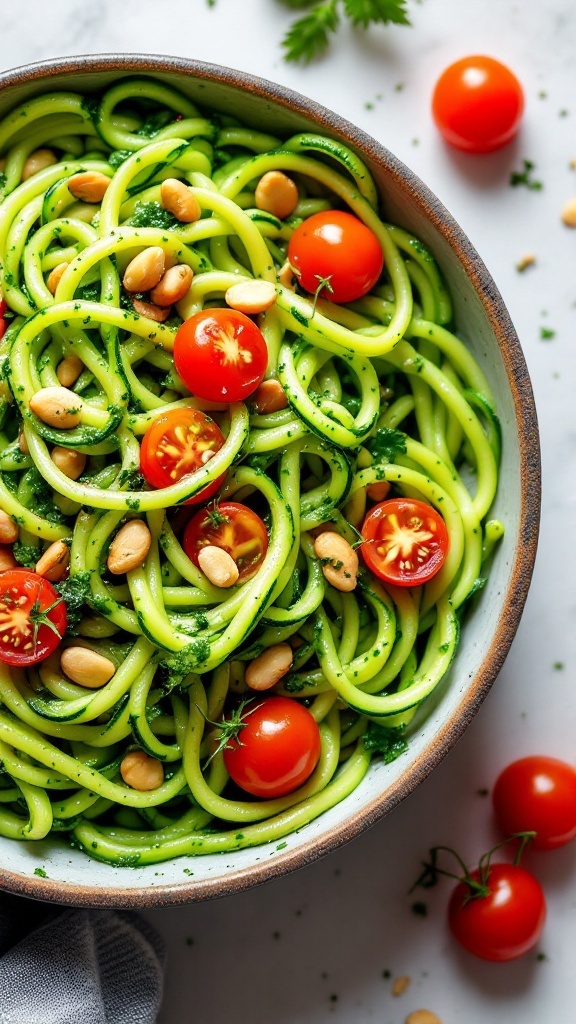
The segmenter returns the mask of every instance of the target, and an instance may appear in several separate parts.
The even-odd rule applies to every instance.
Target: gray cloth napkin
[[[95,911],[56,908],[0,893],[0,1024],[155,1024],[161,1001],[164,954],[163,944],[154,929],[137,915],[112,911]]]

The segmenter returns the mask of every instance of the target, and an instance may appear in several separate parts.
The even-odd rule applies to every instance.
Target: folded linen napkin
[[[152,927],[136,914],[104,910],[64,909],[0,894],[0,1024],[151,1024],[155,1024],[161,1001],[163,974],[164,952],[162,941]]]

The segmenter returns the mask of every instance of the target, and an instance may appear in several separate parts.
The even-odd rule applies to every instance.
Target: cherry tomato
[[[272,798],[284,795],[296,789],[306,781],[312,773],[320,757],[321,744],[318,726],[310,712],[301,704],[290,698],[276,696],[267,698],[256,704],[248,703],[242,718],[243,725],[237,737],[229,740],[224,750],[224,758],[226,769],[233,780],[239,787],[257,797]]]
[[[361,530],[364,540],[361,551],[367,566],[376,576],[388,583],[400,586],[415,586],[423,584],[433,577],[442,567],[448,550],[449,540],[444,520],[433,507],[421,501],[404,498],[388,499],[373,507],[366,516]]]
[[[488,895],[472,896],[470,888],[464,880],[456,886],[450,899],[448,910],[449,925],[455,937],[462,946],[479,958],[494,961],[507,961],[520,956],[532,948],[540,937],[545,922],[546,908],[544,894],[537,880],[524,868],[511,864],[497,863],[490,866],[487,879]],[[479,873],[477,869],[469,876],[476,882],[479,878]]]
[[[532,756],[515,761],[505,768],[496,781],[493,793],[493,804],[498,824],[507,835],[525,831],[535,831],[536,835],[532,842],[532,848],[546,850],[562,846],[576,837],[576,769],[567,763],[552,757],[542,756]]]
[[[3,337],[6,331],[7,327],[7,323],[5,319],[4,318],[0,318],[0,339]]]
[[[224,445],[225,439],[217,424],[202,412],[189,408],[180,408],[161,415],[155,420],[144,435],[141,446],[141,470],[148,483],[154,488],[163,488],[171,485],[205,465],[209,458],[208,453],[216,453]],[[205,501],[215,493],[225,477],[222,475],[185,503],[193,504]]]
[[[316,293],[322,281],[328,281],[328,286],[323,287],[318,294],[336,303],[349,303],[367,294],[377,282],[383,267],[383,253],[376,235],[360,220],[349,213],[337,210],[330,210],[311,215],[297,227],[289,241],[288,258],[302,287],[310,293]]]
[[[48,581],[30,570],[19,568],[0,571],[0,660],[15,666],[25,666],[37,663],[48,657],[58,646],[65,632],[67,624],[66,606],[58,593]]]
[[[4,318],[4,316],[8,309],[8,305],[2,293],[0,291],[0,318]]]
[[[486,153],[497,149],[508,143],[518,132],[524,108],[524,97],[521,85],[510,69],[495,59],[484,56],[470,56],[453,63],[440,76],[434,90],[432,104],[433,117],[446,142],[461,150],[474,153]]]
[[[221,502],[200,511],[188,523],[183,536],[183,547],[189,558],[199,567],[198,555],[203,546],[212,545],[225,549],[231,556],[239,569],[238,582],[243,582],[254,575],[264,558],[268,547],[268,535],[265,525],[258,515],[245,505],[232,502]]]
[[[177,331],[174,346],[174,359],[177,372],[186,386],[195,395],[206,400],[232,402],[243,400],[255,391],[264,377],[268,358],[267,346],[261,331],[249,317],[238,311],[226,308],[215,308],[199,311],[184,322]]]

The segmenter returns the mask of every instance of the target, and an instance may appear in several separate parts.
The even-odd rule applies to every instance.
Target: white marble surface
[[[410,1011],[423,1006],[435,1011],[444,1023],[574,1024],[576,987],[572,950],[576,887],[576,844],[555,853],[530,856],[527,860],[546,888],[550,915],[539,951],[507,966],[483,964],[460,952],[450,940],[443,917],[449,887],[440,886],[427,900],[428,917],[414,917],[407,891],[429,846],[448,842],[472,860],[494,841],[489,804],[476,790],[490,786],[501,766],[520,755],[547,751],[574,761],[576,712],[573,683],[576,658],[574,556],[569,538],[576,521],[576,431],[574,418],[576,291],[576,234],[560,224],[560,206],[576,192],[576,173],[568,164],[576,155],[575,45],[576,9],[572,0],[409,1],[414,28],[373,29],[369,35],[342,30],[328,57],[304,70],[284,64],[278,43],[291,13],[274,0],[217,0],[213,9],[203,0],[83,0],[21,0],[2,4],[0,64],[3,68],[59,55],[92,52],[149,52],[184,55],[251,71],[304,92],[364,127],[409,164],[448,206],[477,247],[497,281],[519,332],[533,380],[541,425],[544,472],[542,536],[533,585],[517,640],[494,689],[460,744],[426,783],[390,816],[345,849],[295,875],[227,900],[148,914],[166,937],[170,956],[162,1024],[310,1024],[331,1019],[346,1024],[402,1024]],[[518,142],[498,154],[477,159],[448,152],[438,139],[429,116],[430,92],[437,73],[451,60],[471,52],[486,52],[509,62],[524,83],[528,106]],[[545,188],[540,192],[509,188],[509,174],[525,157],[533,160]],[[382,971],[411,976],[411,986],[397,999]],[[536,265],[520,275],[514,265],[525,252],[535,253]],[[557,332],[550,341],[539,340],[543,325]]]

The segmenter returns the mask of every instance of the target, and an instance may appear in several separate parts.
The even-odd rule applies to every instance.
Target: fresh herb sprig
[[[406,0],[281,0],[284,5],[296,10],[309,9],[308,13],[294,21],[290,27],[282,43],[287,61],[308,63],[326,50],[332,33],[336,31],[340,23],[342,12],[349,20],[353,26],[366,29],[372,24],[393,24],[410,25],[406,9]]]

